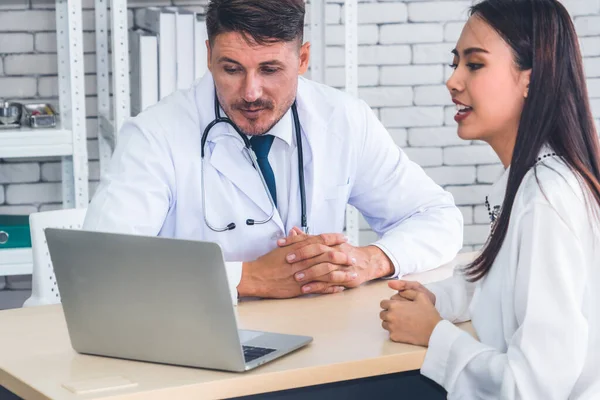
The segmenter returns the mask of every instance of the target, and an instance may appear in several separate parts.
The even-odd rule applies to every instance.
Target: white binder
[[[194,54],[195,50],[194,45],[194,37],[195,13],[179,7],[166,7],[166,9],[175,13],[176,17],[177,69],[177,89],[187,89],[193,84],[195,76],[194,65]]]
[[[159,98],[162,99],[177,90],[177,45],[176,22],[176,13],[167,9],[156,7],[147,7],[136,10],[135,17],[135,26],[156,34],[158,38],[159,78]]]
[[[208,39],[205,17],[203,14],[196,14],[195,29],[195,79],[199,79],[205,74],[208,69],[207,62],[207,51],[206,42]]]
[[[138,29],[129,32],[130,56],[130,63],[131,75],[130,79],[131,93],[131,115],[135,116],[149,107],[157,103],[159,99],[159,88],[158,84],[159,80],[158,65],[158,38],[155,34]]]

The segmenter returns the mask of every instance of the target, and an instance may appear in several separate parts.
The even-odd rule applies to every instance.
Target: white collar
[[[294,128],[292,122],[291,112],[292,114],[291,107],[278,122],[266,133],[276,137],[284,141],[290,146],[292,145],[292,131]]]
[[[501,209],[506,192],[507,185],[508,179],[510,172],[510,166],[505,169],[503,173],[500,177],[492,186],[489,193],[486,197],[486,207],[490,218],[490,222],[494,222],[498,216]]]
[[[486,198],[486,207],[490,218],[490,222],[493,222],[498,216],[506,194],[507,185],[510,172],[510,164],[500,177],[492,186]],[[536,160],[536,164],[542,162],[547,158],[555,154],[552,148],[546,144],[541,149]]]

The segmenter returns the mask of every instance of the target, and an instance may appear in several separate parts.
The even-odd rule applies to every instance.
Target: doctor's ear
[[[306,42],[300,47],[299,54],[299,63],[300,61],[299,70],[299,75],[304,75],[307,71],[309,66],[310,58],[310,42]]]
[[[208,40],[206,40],[207,54],[207,65],[208,69],[212,72],[211,63],[211,48],[210,41]]]

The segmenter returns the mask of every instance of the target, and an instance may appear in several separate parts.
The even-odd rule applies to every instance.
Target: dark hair
[[[495,222],[495,226],[481,254],[466,270],[469,280],[476,281],[482,278],[489,272],[506,236],[511,212],[517,191],[525,175],[535,164],[536,158],[544,145],[548,144],[581,179],[596,203],[600,204],[600,149],[590,107],[578,39],[570,15],[558,0],[486,0],[471,7],[470,15],[479,17],[497,31],[513,51],[516,64],[520,70],[531,70],[531,75],[528,94],[521,116],[510,168],[506,192],[499,217]]]
[[[280,42],[290,42],[298,39],[301,44],[303,40],[305,9],[304,0],[211,0],[208,6],[206,18],[207,31],[209,40],[212,45],[216,36],[226,32],[241,32],[248,41],[252,40],[259,45]]]

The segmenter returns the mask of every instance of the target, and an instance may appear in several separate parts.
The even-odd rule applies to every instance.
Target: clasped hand
[[[436,326],[442,320],[435,306],[436,300],[436,296],[421,284],[417,282],[397,280],[388,282],[389,288],[399,291],[389,299],[381,301],[380,306],[382,310],[380,314],[383,329],[388,330],[391,341],[406,343],[423,346],[428,346],[432,333]]]
[[[240,295],[276,298],[287,298],[294,297],[304,294],[329,294],[341,292],[347,288],[356,287],[369,279],[367,256],[357,248],[347,243],[347,239],[344,235],[335,233],[318,235],[314,236],[305,234],[299,228],[294,228],[287,237],[278,241],[277,248],[254,261],[247,264],[242,271],[242,281],[238,287]]]

